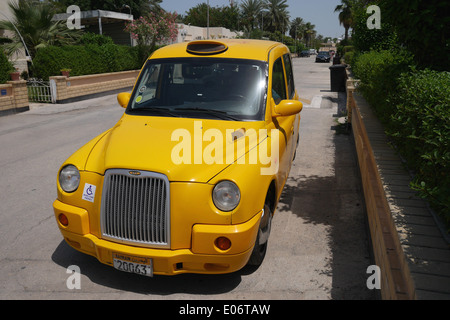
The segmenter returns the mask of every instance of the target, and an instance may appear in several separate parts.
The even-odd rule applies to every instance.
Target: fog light
[[[58,217],[60,223],[64,226],[68,226],[69,222],[67,216],[63,214],[60,214]]]
[[[215,240],[215,246],[219,249],[223,251],[224,251],[228,250],[231,246],[231,242],[228,238],[224,237],[220,237]]]

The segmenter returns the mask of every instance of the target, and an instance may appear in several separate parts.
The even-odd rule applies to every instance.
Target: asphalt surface
[[[294,58],[294,68],[297,91],[305,102],[300,128],[300,142],[288,182],[283,193],[274,219],[265,262],[257,269],[247,268],[229,275],[183,275],[171,277],[157,276],[150,278],[121,272],[100,263],[94,258],[75,251],[64,242],[54,219],[52,203],[56,197],[56,176],[62,162],[84,144],[116,123],[124,111],[117,104],[115,95],[64,105],[32,105],[30,112],[0,117],[0,299],[212,299],[235,300],[249,299],[280,300],[374,299],[378,295],[366,287],[367,267],[371,264],[362,191],[352,138],[338,121],[340,111],[345,105],[345,96],[330,91],[329,63],[316,64],[313,56],[309,58]],[[67,282],[71,274],[66,268],[77,265],[81,273],[80,289],[68,289]]]

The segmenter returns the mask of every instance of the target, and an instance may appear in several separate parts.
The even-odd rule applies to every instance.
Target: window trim
[[[295,96],[295,84],[293,66],[291,57],[289,53],[288,53],[283,56],[283,60],[285,67],[286,80],[288,93],[288,98],[292,100]],[[288,75],[288,67],[290,70],[290,78]],[[290,87],[289,83],[293,84]],[[285,62],[288,61],[289,65]]]

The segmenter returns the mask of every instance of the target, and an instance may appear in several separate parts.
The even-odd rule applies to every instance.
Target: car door
[[[288,94],[288,100],[299,100],[295,89],[294,77],[293,72],[292,62],[290,54],[284,54],[283,56],[285,73],[286,77]],[[296,151],[299,134],[300,114],[290,117],[292,122],[290,129],[291,136],[292,134],[290,147],[291,161],[294,157],[295,151]]]
[[[283,186],[289,172],[293,153],[292,146],[292,139],[294,128],[295,116],[279,116],[281,117],[271,118],[275,127],[279,132],[279,165],[278,180]],[[271,91],[273,100],[276,106],[283,100],[289,99],[288,92],[288,84],[286,78],[284,60],[283,56],[279,56],[275,61],[272,68],[272,86]]]

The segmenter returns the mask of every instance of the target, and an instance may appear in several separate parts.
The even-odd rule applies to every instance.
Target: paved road
[[[65,105],[35,105],[29,112],[0,118],[0,299],[268,299],[374,299],[376,294],[366,288],[366,270],[370,263],[362,195],[351,137],[337,129],[337,110],[343,105],[342,96],[330,92],[328,64],[315,64],[313,57],[293,59],[297,88],[302,98],[310,101],[302,111],[301,136],[296,159],[275,216],[266,259],[261,267],[256,270],[247,268],[233,274],[216,276],[192,275],[147,278],[120,272],[101,264],[95,259],[77,252],[64,243],[53,218],[52,203],[56,196],[56,175],[60,165],[69,155],[91,139],[116,123],[123,111],[117,104],[114,96]],[[66,282],[69,275],[66,268],[71,265],[78,265],[81,271],[81,289],[67,289]]]

